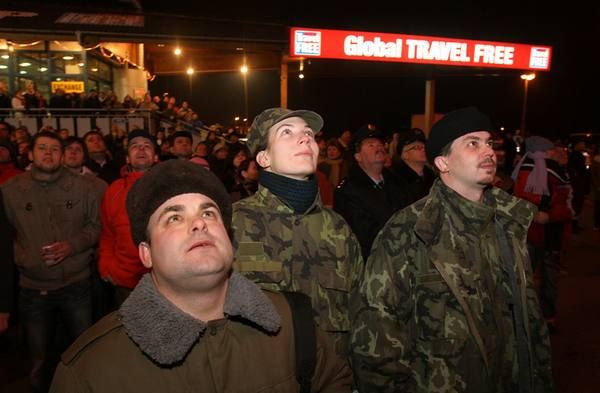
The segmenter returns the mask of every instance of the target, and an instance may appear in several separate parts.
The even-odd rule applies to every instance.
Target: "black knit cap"
[[[147,139],[153,143],[154,145],[154,139],[146,129],[134,129],[129,132],[127,136],[128,140],[128,142],[131,142],[134,138],[138,137],[142,137]]]
[[[127,212],[130,220],[130,228],[133,241],[136,245],[147,240],[147,229],[150,217],[162,203],[175,196],[188,193],[200,193],[210,198],[218,205],[226,230],[230,232],[232,216],[232,207],[230,197],[223,184],[216,175],[201,166],[188,161],[175,159],[159,163],[153,167],[132,186],[127,196],[126,203]]]
[[[445,146],[462,136],[472,132],[485,131],[491,132],[492,128],[492,124],[488,116],[483,113],[476,108],[471,106],[446,113],[444,117],[434,124],[429,135],[426,146],[426,152],[429,163],[433,164],[435,157],[437,157]]]

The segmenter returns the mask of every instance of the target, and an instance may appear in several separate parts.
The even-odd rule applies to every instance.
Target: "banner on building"
[[[503,68],[542,71],[550,70],[552,47],[548,46],[463,39],[369,32],[317,29],[296,27],[291,29],[290,44],[290,55],[294,57],[338,59],[447,65],[458,66]]]

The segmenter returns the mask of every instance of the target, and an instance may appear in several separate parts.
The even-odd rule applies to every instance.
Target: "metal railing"
[[[131,109],[117,108],[113,109],[79,108],[59,108],[10,109],[0,108],[0,121],[4,121],[15,127],[26,126],[30,134],[34,134],[43,129],[51,128],[55,130],[67,129],[71,135],[82,136],[87,132],[93,129],[98,129],[103,134],[109,134],[115,127],[125,134],[136,128],[144,128],[155,134],[158,129],[173,127],[187,130],[193,133],[195,140],[205,140],[210,130],[206,127],[196,127],[191,123],[176,119],[170,119],[162,116],[160,112],[135,108]]]

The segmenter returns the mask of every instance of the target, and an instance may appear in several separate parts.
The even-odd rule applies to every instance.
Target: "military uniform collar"
[[[254,195],[254,196],[259,204],[263,204],[269,211],[294,215],[294,209],[284,200],[278,197],[267,188],[259,183],[258,190]],[[323,206],[322,201],[320,196],[320,192],[317,192],[313,202],[303,215],[307,215],[317,211],[321,210]]]
[[[436,179],[415,224],[415,232],[421,240],[427,244],[431,244],[435,242],[443,225],[445,217],[449,217],[450,224],[454,230],[463,230],[467,224],[471,233],[481,233],[482,229],[494,219],[498,220],[509,232],[517,233],[521,231],[525,232],[530,224],[536,209],[534,205],[522,199],[515,197],[496,187],[489,187],[484,192],[483,203],[478,203],[467,200],[444,184],[440,179]]]

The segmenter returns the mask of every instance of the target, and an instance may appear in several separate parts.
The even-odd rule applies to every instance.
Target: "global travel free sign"
[[[506,68],[514,69],[548,71],[550,67],[552,48],[548,46],[436,37],[365,32],[318,29],[296,27],[291,29],[290,46],[290,56],[296,57],[340,59],[448,65],[459,66]]]

